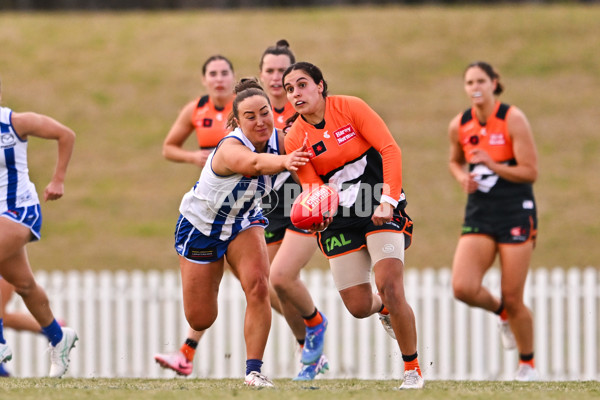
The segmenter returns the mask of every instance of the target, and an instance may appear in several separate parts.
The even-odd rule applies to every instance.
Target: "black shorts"
[[[305,230],[300,229],[294,226],[291,221],[289,217],[275,217],[269,214],[269,225],[265,229],[265,237],[267,245],[278,243],[282,241],[285,235],[286,230],[290,230],[297,233],[309,236],[315,236],[315,234]]]
[[[485,221],[471,218],[466,218],[462,227],[462,235],[477,234],[482,234],[492,237],[497,243],[510,244],[517,244],[526,242],[530,240],[535,241],[537,234],[537,220],[536,213],[522,212],[512,215],[489,219]]]
[[[380,226],[374,225],[370,217],[361,218],[364,222],[358,225],[354,224],[346,228],[330,229],[318,233],[319,245],[323,253],[327,258],[331,258],[356,251],[366,246],[366,236],[373,233],[382,232],[400,232],[404,234],[405,238],[405,250],[410,246],[412,239],[413,223],[409,216],[402,212],[402,215],[398,210],[394,210],[394,214],[393,219],[389,222]]]

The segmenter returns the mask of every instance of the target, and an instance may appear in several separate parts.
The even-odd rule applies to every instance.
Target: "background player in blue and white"
[[[50,377],[62,377],[67,370],[69,363],[69,354],[78,338],[76,332],[70,328],[62,328],[53,316],[46,293],[36,282],[28,261],[26,246],[29,242],[39,240],[42,221],[41,210],[35,187],[29,177],[27,159],[27,144],[30,136],[54,140],[58,142],[58,158],[52,179],[45,189],[43,195],[45,201],[60,199],[64,192],[64,180],[74,145],[75,135],[71,129],[47,116],[31,112],[17,113],[8,108],[0,107],[0,275],[9,283],[13,285],[28,309],[40,325],[44,334],[50,342],[50,354],[51,360]],[[0,314],[0,363],[12,359],[12,352],[3,336],[3,320]]]
[[[199,331],[209,328],[215,322],[218,312],[217,294],[224,271],[224,255],[238,277],[245,293],[247,306],[244,327],[247,357],[245,384],[251,386],[274,386],[261,372],[262,360],[271,324],[271,307],[269,297],[269,264],[263,228],[269,223],[262,213],[260,198],[269,191],[275,174],[285,170],[294,171],[309,160],[305,147],[284,156],[283,137],[279,137],[273,126],[273,114],[269,98],[255,80],[245,80],[236,86],[236,96],[230,121],[234,131],[225,137],[210,155],[196,185],[183,197],[175,233],[175,247],[180,257],[184,310],[186,318],[192,329]]]

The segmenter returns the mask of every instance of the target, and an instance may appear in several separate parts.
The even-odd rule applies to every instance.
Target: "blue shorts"
[[[226,240],[221,240],[204,235],[185,218],[180,214],[175,231],[175,249],[177,253],[193,263],[204,264],[216,261],[224,257],[227,251],[229,245],[237,236],[238,232]],[[254,220],[250,226],[260,226],[264,227],[268,225],[268,221],[263,218]]]
[[[42,217],[40,204],[23,207],[19,207],[7,210],[0,215],[0,216],[11,219],[13,221],[27,227],[31,232],[32,235],[30,241],[36,241],[40,239],[41,235]]]

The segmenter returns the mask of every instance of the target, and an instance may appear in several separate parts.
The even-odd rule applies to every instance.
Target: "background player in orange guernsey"
[[[291,222],[289,215],[294,193],[299,195],[301,187],[295,182],[290,173],[286,171],[279,174],[275,184],[276,194],[263,199],[263,207],[269,220],[269,225],[265,229],[265,236],[271,264],[270,273],[270,281],[276,292],[278,299],[271,297],[272,305],[277,301],[302,350],[301,360],[303,365],[294,380],[312,380],[320,373],[324,373],[329,367],[327,358],[323,353],[325,331],[327,326],[327,318],[317,309],[309,292],[304,283],[300,278],[300,271],[310,260],[317,248],[315,233],[296,228]],[[259,63],[260,79],[273,107],[275,129],[284,131],[287,126],[287,120],[297,112],[288,101],[282,82],[283,73],[296,60],[286,40],[279,40],[275,46],[268,47],[264,52]]]
[[[405,297],[403,280],[404,270],[404,250],[411,242],[412,222],[405,212],[406,200],[402,188],[401,152],[383,120],[361,99],[349,96],[327,96],[327,85],[319,68],[306,62],[292,64],[285,72],[283,82],[289,100],[299,114],[285,138],[286,150],[300,149],[305,143],[312,152],[311,161],[296,171],[303,186],[327,183],[335,187],[340,194],[340,206],[336,215],[317,227],[321,250],[329,259],[334,282],[347,309],[357,318],[365,318],[378,312],[389,334],[397,339],[405,365],[404,380],[400,389],[421,389],[424,384],[417,357],[417,335],[414,314]],[[371,268],[374,274],[378,295],[373,293],[371,283]]]
[[[227,119],[232,110],[232,104],[234,97],[233,91],[235,78],[232,63],[225,57],[221,55],[213,55],[206,60],[202,67],[202,81],[207,90],[208,94],[187,103],[181,111],[169,131],[163,143],[163,156],[171,161],[192,163],[199,167],[203,167],[209,154],[227,133]],[[190,151],[183,148],[184,143],[195,130],[199,150]]]
[[[507,348],[518,347],[520,361],[516,379],[526,381],[538,379],[534,364],[533,320],[530,311],[523,302],[524,287],[535,242],[537,227],[536,209],[532,186],[537,177],[537,153],[528,119],[520,109],[498,102],[495,97],[503,92],[499,75],[490,64],[483,62],[474,62],[467,67],[464,74],[464,89],[471,102],[471,107],[453,118],[449,126],[450,154],[449,169],[468,196],[466,211],[462,231],[454,257],[452,283],[455,297],[472,306],[479,307],[499,315],[499,325],[503,344]],[[501,298],[494,297],[482,284],[482,279],[493,263],[497,253],[499,255],[501,271]]]

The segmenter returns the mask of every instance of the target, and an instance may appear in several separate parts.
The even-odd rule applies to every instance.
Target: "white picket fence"
[[[182,310],[180,278],[178,271],[123,271],[37,272],[38,281],[48,291],[55,314],[78,331],[80,339],[72,353],[69,377],[107,377],[171,378],[174,372],[162,370],[153,360],[154,353],[177,350],[186,336],[187,326]],[[468,307],[453,299],[450,283],[450,269],[408,269],[405,278],[407,295],[417,320],[420,364],[426,379],[475,380],[513,380],[518,352],[502,350],[494,315]],[[534,269],[529,276],[526,288],[526,302],[534,313],[536,365],[543,380],[600,380],[599,346],[600,274],[596,267],[583,268]],[[397,379],[401,376],[403,365],[397,344],[387,336],[376,317],[360,320],[354,319],[343,306],[328,271],[312,270],[302,274],[318,307],[325,313],[330,321],[326,337],[325,352],[330,362],[330,370],[323,378]],[[192,377],[213,378],[242,377],[245,369],[245,349],[243,338],[244,297],[240,285],[231,274],[226,274],[221,285],[219,300],[220,313],[216,323],[206,334],[199,345]],[[5,329],[5,336],[13,350],[14,358],[7,366],[15,377],[45,377],[49,368],[46,340],[40,335]],[[272,328],[264,359],[263,372],[273,378],[294,377],[298,370],[297,347],[283,318],[274,313]],[[486,285],[499,292],[499,272],[492,269],[485,278]],[[8,306],[12,310],[25,310],[21,300],[17,295]]]

